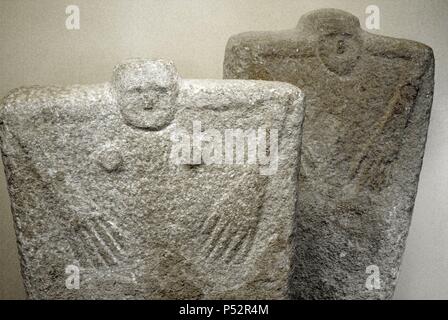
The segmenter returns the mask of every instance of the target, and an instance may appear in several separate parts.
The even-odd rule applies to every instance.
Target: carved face
[[[117,93],[117,100],[123,117],[126,123],[139,128],[153,130],[158,130],[162,129],[171,123],[174,118],[176,109],[176,101],[178,90],[178,75],[172,64],[160,61],[140,60],[134,60],[116,67],[114,73],[113,83]]]
[[[345,76],[351,73],[355,67],[360,57],[360,53],[362,45],[361,39],[356,33],[340,32],[336,32],[319,35],[318,52],[319,57],[324,65],[332,72],[341,76]]]
[[[151,87],[143,86],[136,86],[138,87],[128,89],[121,97],[119,101],[121,108],[121,112],[126,122],[136,127],[157,130],[167,126],[174,119],[174,109],[173,105],[175,101],[171,92],[168,87],[161,85],[156,85]]]

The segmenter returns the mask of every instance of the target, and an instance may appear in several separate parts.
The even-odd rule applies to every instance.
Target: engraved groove
[[[229,220],[227,223],[220,228],[219,233],[215,235],[214,242],[211,243],[211,249],[209,253],[209,258],[215,260],[221,257],[220,251],[222,251],[222,249],[229,240],[231,238],[224,236],[230,232],[225,233],[230,229],[231,224]],[[218,245],[218,241],[220,240],[223,239],[223,240],[220,244],[222,245]]]
[[[113,235],[107,228],[104,224],[103,222],[99,221],[99,223],[98,224],[103,231],[107,238],[112,242],[112,246],[120,255],[124,255],[124,253],[122,245],[120,244],[118,239],[113,236]]]
[[[81,233],[84,237],[83,243],[91,249],[92,250],[87,250],[90,251],[97,259],[96,258],[97,262],[95,265],[98,266],[96,267],[107,266],[107,263],[98,251],[96,246],[89,235],[88,231],[86,231],[83,227],[83,229],[81,232]]]
[[[108,265],[112,265],[118,263],[118,260],[102,237],[100,236],[95,227],[92,223],[88,222],[88,225],[90,230],[90,234],[92,234],[93,238],[92,238],[94,242],[95,242],[99,252],[103,256],[105,261],[107,261]]]
[[[242,234],[244,235],[238,237],[238,240],[235,245],[232,249],[230,249],[228,258],[227,260],[229,263],[233,261],[237,261],[238,259],[238,254],[241,248],[243,243],[248,236],[248,234],[246,233]]]

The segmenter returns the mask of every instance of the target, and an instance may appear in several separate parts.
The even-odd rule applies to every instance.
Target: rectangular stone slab
[[[30,87],[13,90],[3,101],[1,108],[1,144],[16,230],[26,291],[31,299],[152,299],[255,298],[278,299],[286,298],[292,251],[290,242],[296,205],[298,168],[303,110],[301,90],[289,84],[260,81],[188,80],[180,79],[173,65],[162,61],[137,59],[128,61],[115,67],[112,82],[98,85],[61,87]],[[262,173],[263,165],[259,163],[227,164],[211,163],[199,158],[199,162],[176,162],[172,152],[179,129],[191,134],[195,123],[201,125],[201,134],[213,129],[224,135],[224,129],[264,129],[278,132],[278,163],[272,172]],[[80,276],[79,290],[73,287],[77,268]],[[275,150],[268,144],[270,153]]]
[[[296,240],[296,257],[294,275],[291,280],[292,297],[308,299],[380,299],[392,297],[410,224],[424,152],[433,94],[434,78],[434,59],[432,49],[420,43],[370,34],[361,29],[358,19],[349,13],[333,9],[322,9],[304,15],[295,29],[271,32],[249,32],[230,37],[226,48],[224,66],[224,78],[273,80],[289,82],[304,90],[307,105],[304,127],[299,185],[299,216]]]

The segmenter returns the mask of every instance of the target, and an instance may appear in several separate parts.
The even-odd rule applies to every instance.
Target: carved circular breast
[[[98,153],[97,160],[101,167],[106,171],[110,173],[111,172],[117,171],[121,166],[123,162],[123,158],[120,152],[116,150],[104,150]]]

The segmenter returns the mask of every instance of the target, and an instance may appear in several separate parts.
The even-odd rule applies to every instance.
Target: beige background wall
[[[293,28],[302,14],[315,8],[332,7],[352,12],[364,21],[366,5],[375,4],[381,8],[381,30],[376,33],[420,41],[434,48],[436,59],[436,90],[428,143],[410,234],[395,298],[402,299],[427,298],[448,299],[448,163],[448,87],[448,1],[440,0],[220,0],[0,0],[0,97],[10,90],[21,85],[48,84],[68,85],[78,83],[84,84],[107,81],[115,64],[128,57],[142,57],[172,59],[176,64],[181,75],[196,78],[221,78],[224,48],[229,35],[250,30],[274,30]],[[3,167],[0,168],[0,298],[24,298]],[[81,12],[81,30],[69,32],[65,27],[65,7],[70,4],[79,5]]]

